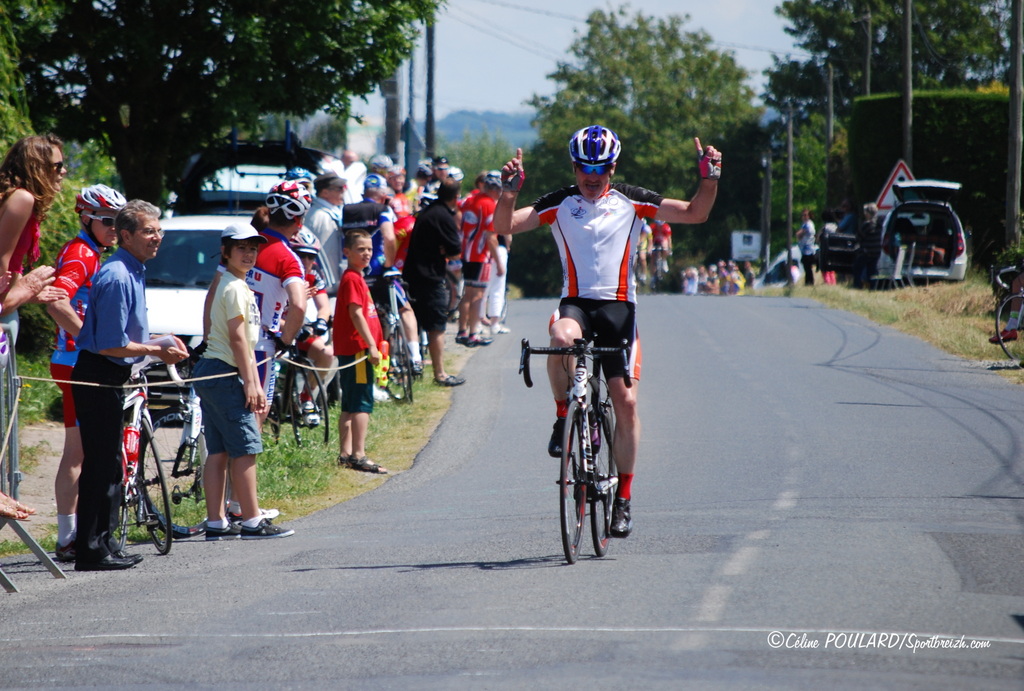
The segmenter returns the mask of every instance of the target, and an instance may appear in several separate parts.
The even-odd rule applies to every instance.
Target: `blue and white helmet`
[[[570,156],[574,163],[585,165],[605,165],[613,163],[617,160],[621,147],[619,139],[614,131],[599,125],[592,125],[576,132],[571,138],[569,144]]]

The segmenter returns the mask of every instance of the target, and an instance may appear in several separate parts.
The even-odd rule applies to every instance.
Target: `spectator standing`
[[[207,347],[194,369],[196,391],[200,396],[208,454],[204,470],[204,485],[207,510],[206,540],[214,541],[237,538],[252,539],[287,537],[295,531],[274,525],[262,515],[257,500],[256,455],[263,451],[258,418],[269,405],[260,383],[254,350],[260,335],[260,311],[253,293],[246,284],[245,275],[255,266],[259,247],[268,241],[251,226],[239,223],[228,226],[221,234],[221,259],[226,271],[218,282],[211,306]],[[232,523],[225,514],[226,485],[229,472],[233,494],[240,506],[240,524]]]
[[[805,208],[801,213],[802,223],[796,235],[801,255],[801,261],[804,271],[804,286],[814,286],[814,269],[816,262],[816,249],[815,244],[816,234],[811,211]]]
[[[341,247],[343,235],[341,231],[343,213],[342,208],[346,185],[345,181],[334,173],[326,173],[315,178],[313,183],[316,196],[312,201],[310,209],[303,220],[303,226],[314,234],[322,246],[324,255],[330,263],[330,275],[332,279],[340,275],[342,254]]]
[[[130,569],[143,559],[138,555],[129,556],[117,550],[112,538],[118,519],[122,477],[121,451],[124,390],[122,386],[129,380],[134,366],[141,365],[146,356],[153,356],[168,364],[175,364],[188,356],[185,346],[176,336],[170,337],[171,345],[148,342],[150,338],[145,300],[144,263],[157,255],[163,234],[158,207],[141,200],[132,200],[122,208],[115,219],[119,248],[97,273],[90,291],[90,302],[78,338],[79,356],[73,370],[72,392],[80,425],[83,459],[79,483],[75,569],[80,571]]]
[[[342,160],[343,168],[339,173],[344,180],[346,185],[343,201],[344,205],[361,201],[364,182],[368,172],[366,165],[361,161],[355,151],[348,149],[342,152]]]
[[[876,275],[877,263],[882,251],[882,230],[876,203],[868,203],[863,206],[863,219],[857,233],[858,247],[856,252],[853,270],[853,288],[859,288],[870,287],[872,279]]]
[[[367,230],[354,229],[346,233],[344,247],[348,267],[342,277],[337,297],[334,321],[334,351],[339,361],[342,393],[340,404],[339,429],[340,452],[338,461],[340,465],[364,472],[387,475],[388,470],[373,462],[366,456],[365,443],[374,403],[373,387],[374,377],[373,368],[382,360],[378,345],[383,337],[374,302],[363,276],[363,270],[369,265],[373,252],[373,245]]]
[[[461,255],[461,239],[455,216],[460,185],[458,181],[447,180],[438,187],[438,197],[420,212],[415,223],[403,272],[403,276],[409,287],[418,324],[428,332],[428,347],[431,357],[435,383],[444,386],[457,386],[465,383],[465,379],[446,373],[443,358],[448,311],[448,291],[446,283],[447,260]]]
[[[819,232],[818,241],[819,246],[824,246],[830,241],[824,237],[838,232],[838,226],[836,222],[836,212],[831,209],[827,208],[823,210],[821,215],[822,227]],[[835,270],[823,270],[822,273],[823,282],[827,285],[836,285],[837,282]]]
[[[18,332],[18,307],[29,301],[50,302],[68,297],[65,291],[52,287],[53,268],[41,268],[26,282],[22,277],[40,257],[40,224],[45,218],[62,186],[67,170],[64,161],[62,140],[53,135],[33,135],[19,140],[10,148],[0,166],[0,268],[13,274],[9,284],[0,296],[0,321],[10,333],[11,343],[16,343]]]
[[[55,286],[65,291],[70,297],[49,304],[46,309],[57,325],[53,352],[50,365],[51,376],[59,382],[70,382],[74,366],[78,358],[77,338],[83,325],[83,318],[87,310],[92,282],[100,268],[102,255],[116,244],[115,217],[126,201],[121,193],[105,185],[95,185],[81,190],[76,197],[76,211],[79,215],[80,225],[78,235],[62,247],[56,261]],[[65,436],[61,460],[55,476],[55,497],[57,509],[57,535],[55,555],[59,561],[71,562],[75,560],[76,513],[78,500],[78,484],[83,455],[80,430],[70,383],[57,383],[62,393]]]
[[[481,335],[480,331],[483,302],[491,276],[491,257],[497,252],[498,240],[493,228],[493,219],[496,202],[501,193],[501,172],[496,170],[486,174],[480,191],[471,197],[462,207],[462,250],[464,291],[459,307],[459,323],[456,341],[468,347],[489,345],[491,340]],[[504,279],[504,265],[497,268]]]

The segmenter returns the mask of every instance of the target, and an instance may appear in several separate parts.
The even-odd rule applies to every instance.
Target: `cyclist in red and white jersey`
[[[269,403],[273,400],[276,379],[272,360],[277,345],[275,340],[286,346],[292,345],[304,322],[307,297],[307,286],[301,261],[291,247],[290,240],[302,227],[303,218],[311,207],[312,197],[307,189],[294,181],[285,181],[273,186],[266,198],[266,205],[270,213],[268,226],[259,233],[268,241],[260,247],[255,266],[246,275],[246,282],[255,295],[261,314],[261,336],[256,348],[256,359],[259,366],[261,381]],[[294,306],[284,318],[289,305]]]
[[[493,226],[493,218],[497,200],[501,193],[501,173],[495,170],[485,173],[481,188],[473,195],[467,198],[463,206],[461,219],[464,292],[459,307],[458,331],[456,342],[469,347],[488,345],[493,341],[480,333],[483,302],[490,278],[492,252],[497,251],[498,241]]]
[[[715,201],[721,169],[721,154],[712,146],[703,149],[698,138],[694,138],[701,180],[698,190],[690,201],[666,198],[647,189],[611,182],[621,147],[617,134],[603,126],[593,125],[575,132],[568,145],[577,184],[544,195],[527,207],[514,208],[525,177],[521,148],[502,168],[503,190],[495,211],[494,228],[499,235],[522,232],[549,224],[562,261],[564,281],[561,301],[552,318],[549,329],[551,347],[570,347],[575,339],[594,334],[596,346],[617,347],[624,338],[629,345],[629,363],[625,366],[612,357],[602,362],[617,422],[613,444],[620,477],[613,509],[611,535],[626,538],[632,529],[630,499],[640,434],[640,424],[637,407],[638,383],[626,387],[625,376],[639,380],[641,353],[635,325],[636,288],[633,268],[641,228],[649,217],[672,223],[702,223],[707,219]],[[562,432],[565,422],[569,370],[561,356],[548,357],[548,374],[556,404],[557,417],[548,449],[551,456],[560,456]]]

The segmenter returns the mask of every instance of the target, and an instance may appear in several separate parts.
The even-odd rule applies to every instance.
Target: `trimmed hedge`
[[[971,229],[973,240],[973,263],[979,267],[987,266],[1005,246],[1005,214],[1009,104],[1008,95],[959,91],[914,92],[913,109],[913,161],[910,168],[916,179],[930,178],[960,182],[964,186],[953,204],[965,227]],[[902,100],[900,94],[880,94],[855,99],[849,134],[850,163],[855,196],[862,203],[875,200],[894,165],[902,156]]]

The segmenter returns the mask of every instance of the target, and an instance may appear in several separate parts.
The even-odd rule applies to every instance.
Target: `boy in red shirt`
[[[360,471],[387,475],[388,470],[369,460],[365,453],[365,440],[374,403],[373,395],[374,367],[380,362],[381,356],[377,345],[384,339],[375,306],[362,272],[369,265],[373,252],[372,241],[366,230],[352,229],[347,232],[344,241],[343,252],[348,261],[348,267],[342,276],[337,295],[333,337],[334,353],[338,358],[340,383],[342,391],[339,424],[340,449],[339,464]]]

